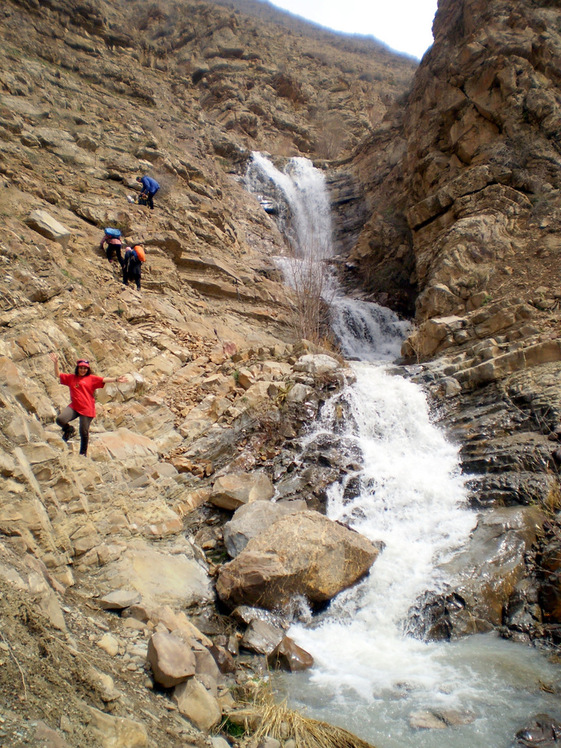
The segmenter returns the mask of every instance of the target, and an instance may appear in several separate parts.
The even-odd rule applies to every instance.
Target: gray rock
[[[141,595],[135,590],[118,589],[106,595],[99,600],[100,607],[106,610],[122,610],[138,603],[141,601]]]
[[[233,558],[240,554],[251,539],[258,535],[282,517],[306,510],[307,506],[305,501],[301,500],[273,503],[269,501],[255,501],[238,508],[230,521],[224,525],[224,542],[229,555]]]
[[[241,644],[244,648],[249,650],[258,654],[270,654],[280,643],[284,637],[284,631],[264,621],[254,620],[250,625],[242,637]]]
[[[36,210],[31,213],[26,222],[29,226],[43,236],[59,243],[64,247],[67,247],[71,234],[70,230],[51,216],[47,211],[41,210]]]

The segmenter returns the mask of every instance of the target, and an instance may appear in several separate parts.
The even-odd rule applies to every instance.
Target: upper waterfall
[[[330,201],[325,175],[306,158],[289,158],[282,172],[262,153],[254,152],[249,163],[245,178],[246,188],[260,199],[276,217],[280,228],[289,243],[290,254],[275,259],[287,282],[305,304],[304,314],[309,310],[310,299],[314,294],[322,299],[328,308],[331,328],[338,341],[342,354],[349,359],[372,360],[395,360],[400,354],[401,342],[409,328],[409,324],[401,319],[392,311],[377,304],[345,296],[328,261],[333,259],[332,227]]]

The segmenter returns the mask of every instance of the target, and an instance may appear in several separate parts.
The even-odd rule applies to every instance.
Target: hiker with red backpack
[[[122,245],[121,230],[109,227],[108,227],[104,229],[104,235],[100,245],[100,250],[104,251],[104,245],[107,244],[106,255],[109,262],[112,263],[113,259],[113,253],[115,252],[118,261],[122,268],[123,265],[123,258],[121,253]]]
[[[89,438],[89,431],[91,422],[95,416],[95,389],[103,388],[106,383],[122,383],[127,381],[127,377],[123,375],[119,377],[102,377],[93,375],[88,361],[83,359],[77,361],[74,374],[61,373],[59,369],[58,355],[54,352],[49,355],[54,364],[54,375],[59,379],[60,383],[70,388],[71,402],[59,415],[56,419],[56,423],[61,427],[63,432],[62,438],[66,443],[74,435],[75,429],[69,422],[79,417],[80,455],[86,456]]]
[[[127,286],[129,280],[135,282],[137,290],[140,291],[141,285],[141,272],[142,264],[145,260],[145,253],[142,245],[135,245],[132,248],[127,246],[123,262],[123,284]]]

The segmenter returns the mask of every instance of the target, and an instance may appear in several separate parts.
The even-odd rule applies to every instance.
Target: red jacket
[[[81,377],[74,374],[70,374],[60,373],[60,383],[69,386],[71,398],[70,407],[82,416],[95,417],[96,413],[95,408],[95,400],[94,393],[96,389],[104,387],[104,382],[102,377],[92,375],[88,375]]]

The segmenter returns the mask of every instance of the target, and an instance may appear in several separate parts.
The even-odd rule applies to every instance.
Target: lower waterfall
[[[426,642],[416,637],[411,622],[412,607],[426,591],[438,591],[446,582],[439,567],[467,541],[478,517],[466,505],[466,492],[456,449],[432,422],[425,395],[419,386],[393,373],[388,363],[396,359],[408,325],[382,306],[344,297],[335,285],[329,289],[333,331],[339,340],[342,353],[350,360],[356,380],[324,405],[318,419],[304,439],[302,447],[336,433],[338,446],[361,456],[355,474],[347,474],[328,489],[327,515],[384,545],[369,574],[361,583],[337,596],[323,613],[292,625],[289,635],[314,657],[314,668],[304,673],[272,676],[276,690],[308,715],[343,727],[382,748],[508,748],[518,729],[534,714],[546,711],[559,718],[558,697],[542,688],[545,683],[555,692],[560,686],[559,668],[534,649],[500,639],[496,634],[474,635],[455,642]],[[290,243],[298,242],[296,257],[305,257],[307,240],[314,247],[321,246],[321,260],[330,256],[329,232],[322,223],[320,239],[312,239],[317,225],[305,224],[305,215],[319,215],[310,205],[325,204],[326,198],[313,193],[326,189],[322,174],[304,159],[298,159],[297,172],[301,181],[305,172],[306,191],[301,193],[289,167],[283,174],[259,154],[251,164],[246,185],[263,199],[287,203],[279,210],[281,229],[289,225]],[[289,284],[297,283],[298,266],[281,260]]]

